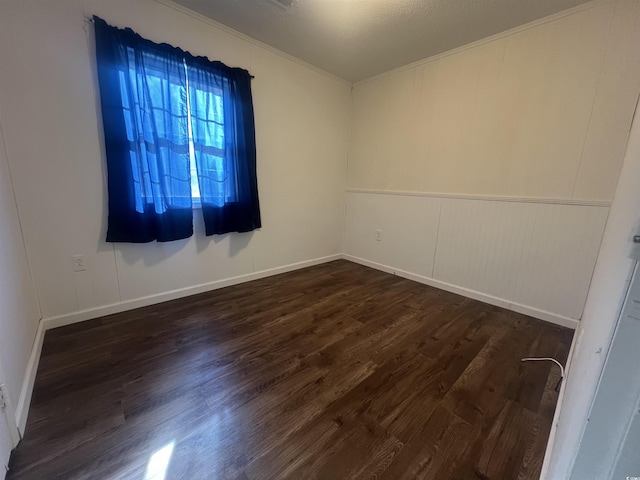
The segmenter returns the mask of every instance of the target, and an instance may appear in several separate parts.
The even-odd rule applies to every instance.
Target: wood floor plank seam
[[[150,460],[160,451],[171,451],[164,479],[266,480],[270,479],[339,480],[343,479],[528,480],[539,474],[558,395],[554,390],[560,374],[549,365],[520,364],[522,356],[550,355],[565,361],[572,336],[571,330],[343,260],[337,261],[51,330],[46,333],[25,436],[11,457],[8,480],[53,479],[69,480],[144,479]]]

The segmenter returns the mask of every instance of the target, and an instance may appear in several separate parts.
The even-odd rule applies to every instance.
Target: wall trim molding
[[[40,319],[33,344],[26,371],[25,376],[15,411],[17,427],[21,437],[24,436],[27,419],[37,372],[43,344],[45,326],[43,320]]]
[[[344,258],[341,253],[309,260],[215,281],[137,298],[67,314],[44,318],[40,320],[31,352],[16,411],[16,420],[20,434],[24,435],[26,424],[45,334],[47,330],[109,315],[185,297],[272,276]]]
[[[347,260],[369,267],[437,288],[490,304],[523,314],[561,326],[576,330],[579,324],[578,320],[507,300],[469,289],[444,282],[428,277],[397,269],[393,267],[343,253],[342,257]]]
[[[445,193],[431,192],[405,191],[387,190],[347,188],[347,193],[404,196],[456,199],[508,202],[565,205],[611,207],[611,201],[578,199],[515,196],[486,195],[480,194]]]
[[[258,40],[202,14],[175,2],[171,0],[154,0],[156,3],[172,9],[177,12],[197,20],[222,31],[248,43],[268,51],[299,65],[307,68],[317,73],[351,87],[352,83],[345,79],[314,65],[265,43]]]
[[[583,333],[576,330],[574,333],[564,369],[565,371],[565,376],[560,387],[560,389],[552,422],[552,424],[548,439],[540,475],[540,480],[547,480],[549,468],[550,468],[551,456],[559,423],[562,408],[564,404],[563,400],[565,395],[565,390],[568,376],[576,346]]]
[[[318,258],[206,283],[151,295],[62,315],[44,318],[40,320],[31,352],[16,411],[16,421],[20,434],[24,435],[30,405],[45,334],[47,330],[164,302],[268,277],[337,260],[343,259],[437,288],[461,295],[575,330],[579,322],[573,319],[468,289],[385,265],[342,253]]]
[[[173,290],[119,302],[61,315],[46,318],[42,320],[45,331],[51,329],[96,318],[156,304],[243,283],[329,262],[343,258],[341,254],[332,255],[295,263],[242,275]]]

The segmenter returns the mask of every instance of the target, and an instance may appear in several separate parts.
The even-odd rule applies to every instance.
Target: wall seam
[[[610,20],[609,29],[607,35],[606,46],[603,53],[598,76],[598,85],[594,93],[589,116],[589,120],[585,132],[578,164],[570,197],[575,198],[575,192],[582,167],[585,149],[588,137],[590,132],[593,119],[593,114],[595,107],[597,97],[601,87],[603,72],[604,74],[604,67],[610,45],[611,34],[615,17],[615,13],[618,7],[617,4]],[[581,29],[584,25],[584,22]]]
[[[431,278],[435,278],[435,268],[437,256],[438,247],[440,231],[441,216],[442,210],[443,199],[439,199],[439,207],[438,218],[436,228],[436,240],[434,248],[433,258],[431,272]]]
[[[343,223],[341,245],[340,251],[345,252],[345,248],[347,233],[347,224],[349,181],[349,171],[352,148],[353,121],[354,107],[353,94],[354,96],[354,86],[351,84],[349,99],[349,118],[348,129],[349,127],[346,153],[345,176],[345,181]]]
[[[113,256],[116,275],[116,281],[118,289],[118,297],[121,302],[123,301],[122,297],[121,284],[120,276],[115,248],[115,244],[112,243],[111,246],[112,246],[112,250]]]
[[[16,210],[22,244],[25,254],[30,280],[35,297],[39,320],[43,318],[41,303],[37,288],[36,289],[35,278],[33,272],[32,263],[27,246],[22,219],[15,190],[15,189],[8,152],[5,140],[1,117],[0,120],[0,141],[2,145],[9,175],[9,182],[11,186],[13,200]]]

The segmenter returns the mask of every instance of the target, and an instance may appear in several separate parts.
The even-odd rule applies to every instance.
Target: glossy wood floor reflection
[[[538,479],[557,397],[558,368],[544,362],[520,363],[523,356],[553,356],[564,362],[573,332],[553,325],[344,261],[335,262],[54,330],[46,335],[25,437],[11,458],[10,480],[27,479],[343,479]]]

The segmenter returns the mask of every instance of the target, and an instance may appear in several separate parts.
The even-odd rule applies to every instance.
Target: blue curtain
[[[195,156],[206,235],[251,231],[261,226],[257,185],[254,116],[250,83],[252,78],[246,70],[228,67],[220,62],[211,62],[202,57],[188,57],[186,61]]]
[[[207,235],[252,230],[261,226],[258,199],[256,171],[255,132],[250,84],[251,77],[247,71],[195,56],[166,44],[156,44],[139,36],[130,29],[118,29],[94,16],[98,72],[107,161],[109,208],[107,242],[130,242],[169,241],[190,237],[193,233],[191,180],[190,175],[190,132],[192,136],[203,213]]]
[[[107,159],[109,210],[107,242],[129,242],[170,241],[189,237],[193,234],[189,158],[189,142],[187,116],[186,76],[183,57],[180,50],[164,45],[158,45],[142,38],[129,29],[119,30],[95,16],[96,49]]]

